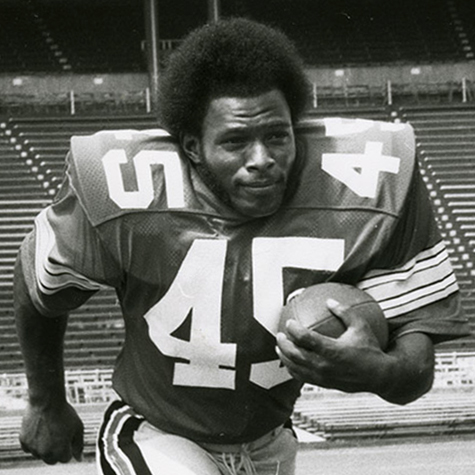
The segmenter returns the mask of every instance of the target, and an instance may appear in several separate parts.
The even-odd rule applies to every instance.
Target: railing
[[[72,404],[90,404],[105,403],[110,401],[116,396],[111,387],[112,369],[108,368],[88,369],[66,370],[65,377],[68,398]],[[475,390],[475,352],[460,353],[456,352],[438,353],[436,358],[434,390],[449,388],[464,390]],[[5,373],[0,375],[0,394],[6,402],[11,401],[14,406],[21,405],[21,401],[26,398],[26,379],[24,373]],[[308,385],[303,388],[303,396],[307,395],[327,392],[327,390],[317,387]]]

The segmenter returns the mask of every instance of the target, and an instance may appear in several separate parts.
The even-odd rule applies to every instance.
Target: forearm
[[[386,364],[381,366],[379,386],[375,391],[378,395],[389,402],[397,404],[406,404],[415,400],[424,394],[432,387],[434,375],[434,349],[430,337],[422,333],[410,333],[395,340],[387,352]]]
[[[29,392],[30,402],[36,405],[47,406],[65,400],[63,353],[63,344],[65,331],[67,323],[67,315],[53,318],[46,317],[40,314],[31,302],[22,272],[20,259],[18,259],[15,268],[15,276],[14,295],[16,326],[20,345],[24,360]]]

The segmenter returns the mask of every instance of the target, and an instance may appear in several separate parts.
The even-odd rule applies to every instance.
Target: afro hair
[[[210,100],[219,97],[249,97],[277,89],[282,92],[289,106],[292,118],[295,121],[306,107],[309,96],[309,85],[304,69],[303,63],[293,43],[281,31],[250,20],[238,18],[219,21],[199,28],[190,33],[170,57],[167,65],[160,79],[159,90],[159,118],[161,125],[176,137],[183,133],[200,134],[203,120]]]

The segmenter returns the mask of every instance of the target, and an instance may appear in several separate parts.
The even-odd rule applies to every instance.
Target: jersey
[[[120,397],[157,428],[199,441],[218,443],[242,443],[255,439],[288,420],[302,384],[293,380],[275,353],[275,340],[281,308],[292,291],[325,281],[346,282],[366,290],[380,303],[389,322],[392,339],[413,331],[427,332],[442,340],[466,334],[466,323],[460,315],[457,284],[417,168],[414,135],[409,125],[332,118],[301,122],[296,128],[297,160],[284,205],[272,216],[254,219],[237,214],[210,191],[175,141],[162,130],[101,132],[90,137],[73,137],[64,185],[54,203],[37,217],[35,231],[25,242],[21,253],[33,302],[44,315],[52,315],[78,305],[104,285],[115,287],[125,319],[126,338],[115,367],[113,385]]]

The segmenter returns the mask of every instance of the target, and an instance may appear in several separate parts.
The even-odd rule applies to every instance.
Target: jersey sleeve
[[[104,247],[95,228],[90,223],[71,184],[71,163],[69,155],[66,161],[68,166],[61,189],[53,203],[42,211],[35,219],[34,229],[24,240],[21,247],[21,258],[23,271],[32,301],[38,310],[44,315],[51,316],[62,314],[80,306],[96,292],[106,287],[116,287],[118,280],[118,270],[112,258]]]
[[[368,292],[379,302],[389,323],[390,333],[393,339],[411,332],[423,332],[431,335],[435,343],[469,335],[468,321],[463,314],[457,280],[453,271],[445,244],[441,238],[429,198],[417,166],[414,170],[411,185],[397,225],[394,232],[378,257],[374,266],[359,283],[358,287]]]

